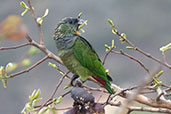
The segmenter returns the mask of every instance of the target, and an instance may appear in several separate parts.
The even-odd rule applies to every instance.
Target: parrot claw
[[[73,75],[72,79],[71,77],[71,82],[70,82],[72,86],[77,87],[81,87],[84,82],[81,80],[80,79],[78,75]],[[74,84],[74,82],[75,82],[75,83]]]
[[[71,82],[70,82],[72,86],[76,85],[74,83],[74,81],[78,78],[80,77],[77,75],[73,75],[71,79]]]
[[[77,79],[75,85],[75,87],[82,87],[83,81],[82,81],[79,79]]]

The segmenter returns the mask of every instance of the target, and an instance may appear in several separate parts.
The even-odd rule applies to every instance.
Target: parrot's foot
[[[81,80],[80,79],[78,75],[73,75],[72,79],[71,77],[71,82],[70,82],[72,86],[79,87],[81,87],[84,82]]]
[[[82,87],[82,86],[84,82],[82,80],[81,81],[79,77],[78,79],[76,79],[75,87]]]
[[[71,79],[71,82],[70,82],[72,86],[76,85],[74,83],[75,80],[79,78],[79,76],[77,75],[73,75]]]

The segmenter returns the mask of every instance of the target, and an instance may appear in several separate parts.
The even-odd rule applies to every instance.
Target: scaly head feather
[[[59,38],[64,38],[62,37],[69,36],[78,35],[79,34],[78,30],[79,32],[78,27],[82,24],[83,24],[84,21],[82,19],[76,18],[68,17],[61,20],[63,21],[60,22],[55,30],[54,36],[53,36],[55,40]]]

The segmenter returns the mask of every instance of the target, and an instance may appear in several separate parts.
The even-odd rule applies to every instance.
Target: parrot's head
[[[84,20],[79,18],[76,18],[68,17],[63,19],[62,20],[61,22],[60,22],[55,30],[54,37],[54,39],[63,38],[61,37],[68,36],[79,35],[79,31],[78,33],[79,29],[79,26],[83,25],[81,24],[86,24]]]

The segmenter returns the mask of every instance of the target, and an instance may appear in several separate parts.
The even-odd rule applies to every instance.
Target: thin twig
[[[107,102],[109,103],[105,105],[116,106],[121,106],[121,102],[120,101],[116,103],[112,102]]]
[[[96,102],[99,102],[102,97],[104,93],[102,90],[100,93],[100,95]]]
[[[53,100],[53,98],[55,95],[60,86],[65,78],[70,72],[69,70],[68,72],[63,75],[59,81],[56,87],[56,88],[53,93],[51,97]]]
[[[162,95],[164,95],[164,91],[161,90],[159,86],[157,89],[157,91],[158,95],[156,99],[158,101],[162,99],[165,100],[164,96]]]
[[[154,90],[150,90],[152,91],[143,91],[139,93],[141,94],[149,94],[157,92]]]
[[[62,60],[57,56],[50,51],[45,47],[39,44],[33,40],[29,43],[32,43],[30,44],[38,48],[39,49],[49,57],[49,59],[53,59],[54,60],[60,64],[63,64]],[[29,34],[28,37],[30,37]]]
[[[69,79],[71,78],[71,77],[67,75],[71,72],[70,71],[66,72],[66,73],[60,69],[59,65],[56,69],[63,74],[64,74],[63,77],[65,77]]]
[[[64,97],[67,95],[71,92],[71,90],[68,91],[60,96]],[[44,105],[43,105],[43,107],[47,106],[53,103],[55,99],[52,101]],[[35,106],[34,108],[39,108],[38,110],[40,110],[42,108],[42,105]],[[41,108],[40,107],[41,107]]]
[[[54,91],[49,99],[50,100],[46,100],[48,101],[44,104],[46,104],[50,101],[53,100],[54,97],[57,91],[62,83],[66,76],[69,72],[68,72],[63,76],[61,77]]]
[[[32,39],[31,38],[27,33],[26,38],[28,41],[28,42],[32,42]]]
[[[72,108],[73,107],[67,107],[63,108],[56,108],[54,109],[58,111],[63,110],[68,110]]]
[[[137,90],[137,92],[136,90],[132,96],[128,96],[128,98],[122,106],[120,110],[120,113],[118,114],[126,114],[124,113],[128,110],[126,109],[132,105],[132,104],[136,99],[138,95],[139,93],[140,95],[140,93],[146,85],[150,82],[151,82],[153,76],[156,76],[154,75],[158,72],[157,71],[152,74],[148,74],[150,75],[146,76],[147,78],[144,80],[142,82],[139,86]]]
[[[107,58],[111,52],[111,48],[106,54],[103,61],[103,66],[105,63]]]
[[[155,61],[161,64],[170,69],[171,69],[171,65],[170,65],[167,63],[165,63],[161,61],[155,57],[151,55],[150,54],[145,52],[139,48],[137,47],[127,39],[126,39],[121,35],[119,31],[116,31],[116,35],[120,36],[119,37],[123,38],[125,42],[131,46],[137,51],[149,58],[150,58]],[[114,28],[115,30],[115,26],[111,26]]]
[[[48,104],[48,102],[52,101],[57,91],[65,78],[66,76],[67,78],[67,76],[70,72],[69,71],[63,75],[60,79],[54,91],[49,99],[41,106],[39,110]]]
[[[140,95],[139,93],[135,99],[135,101],[139,102],[139,103],[147,105],[152,107],[159,108],[166,108],[171,110],[171,101],[169,100],[161,100],[157,101],[154,99],[149,98],[143,95]],[[136,94],[134,92],[126,91],[122,94],[120,94],[118,95],[124,98],[128,98],[128,96],[133,96]],[[124,90],[115,84],[111,83],[111,87],[116,91],[121,91]]]
[[[138,111],[151,112],[164,113],[171,113],[171,110],[163,108],[159,108],[145,107],[136,107],[132,106],[128,108],[129,110],[134,111]]]
[[[111,96],[113,95],[110,94],[107,99],[106,102],[106,104],[111,101]]]
[[[48,59],[48,56],[46,56],[33,65],[25,70],[19,72],[9,75],[10,77],[14,77],[22,74],[28,72],[43,62],[47,59]]]
[[[171,85],[169,86],[170,85],[161,84],[161,86],[168,88],[170,88],[171,91]]]
[[[50,59],[52,59],[61,64],[63,64],[63,63],[59,57],[54,54],[45,47],[39,44],[33,40],[31,38],[28,34],[27,37],[26,37],[29,42],[24,44],[19,45],[10,47],[1,47],[0,50],[15,49],[29,45],[35,46],[36,47],[46,54],[46,58],[45,56],[44,58],[40,60],[36,63],[27,69],[16,73],[10,75],[11,78],[27,72],[28,72],[37,66],[44,61],[49,58]]]
[[[141,61],[130,55],[122,51],[123,52],[119,52],[117,51],[111,50],[112,53],[119,54],[123,55],[133,60],[139,64],[139,65],[143,67],[145,71],[149,74],[150,73],[149,69],[145,67],[145,66]]]
[[[26,43],[14,46],[8,47],[0,47],[0,50],[4,50],[15,49],[19,48],[24,47],[31,44],[29,41],[28,43]]]
[[[29,10],[35,21],[35,22],[37,25],[38,30],[40,39],[40,45],[44,46],[43,35],[41,28],[41,23],[40,25],[37,21],[37,19],[32,6],[31,3],[31,1],[30,0],[26,0],[28,1],[28,3],[30,10]]]
[[[61,96],[63,97],[67,95],[72,91],[70,90],[68,91],[62,95]]]
[[[123,89],[122,89],[114,94],[111,98],[111,100],[118,95],[123,94],[127,91],[133,90],[139,88],[136,86],[134,87]]]
[[[105,93],[110,93],[108,91],[104,90],[103,90],[100,88],[94,88],[86,85],[82,85],[82,87],[83,87],[89,91],[95,91],[102,92],[103,91]]]

